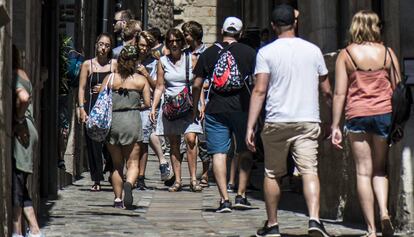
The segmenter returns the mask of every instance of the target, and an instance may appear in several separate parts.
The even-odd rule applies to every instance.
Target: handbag
[[[86,123],[86,131],[88,135],[91,139],[95,141],[100,142],[104,141],[109,132],[111,127],[112,115],[112,87],[114,75],[113,72],[110,77],[105,86],[104,90],[100,92],[97,99],[95,104],[90,112],[89,117]],[[108,83],[110,83],[111,87],[108,87]]]
[[[187,52],[185,57],[186,77],[186,85],[184,89],[175,96],[169,96],[165,95],[164,102],[162,106],[163,114],[168,120],[172,121],[186,116],[190,112],[192,111],[193,105],[190,87],[189,86],[190,83],[189,78],[189,56]]]
[[[406,85],[406,79],[404,76],[396,86],[393,92],[391,100],[392,106],[392,112],[390,132],[387,139],[388,144],[391,145],[396,143],[402,139],[404,135],[404,127],[410,116],[411,108],[413,101],[411,92],[410,87]],[[391,61],[394,78],[398,77],[395,65],[391,56]]]

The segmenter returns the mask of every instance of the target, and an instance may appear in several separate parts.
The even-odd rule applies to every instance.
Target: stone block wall
[[[161,30],[162,34],[165,34],[168,29],[172,27],[173,27],[173,21],[174,17],[173,10],[173,0],[149,0],[148,5],[148,28],[157,27]]]
[[[192,20],[199,22],[203,27],[204,35],[203,39],[204,43],[211,44],[215,42],[217,38],[217,1],[192,0],[174,0],[174,26],[181,27],[182,23],[187,21]]]
[[[12,37],[11,32],[11,24],[8,23],[0,27],[0,135],[0,212],[0,236],[7,236],[11,235],[12,212],[11,201],[11,192],[10,194],[11,186],[11,141],[12,133],[11,128],[12,110],[10,105],[12,104],[11,75],[11,41]],[[0,6],[4,6],[10,18],[11,16],[11,5],[9,0],[0,0]]]

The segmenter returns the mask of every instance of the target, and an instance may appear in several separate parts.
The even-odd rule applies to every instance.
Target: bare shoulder
[[[143,76],[140,74],[136,73],[135,72],[133,76],[134,78],[134,84],[140,89],[144,88],[145,84],[147,83],[147,79]]]
[[[24,70],[20,69],[16,69],[18,70],[16,71],[18,76],[23,79],[29,81],[30,81],[30,80],[27,74]]]

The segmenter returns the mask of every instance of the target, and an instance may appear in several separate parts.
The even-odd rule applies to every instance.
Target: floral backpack
[[[212,78],[212,83],[211,85],[215,91],[220,92],[230,92],[239,90],[245,86],[245,79],[239,69],[236,61],[230,50],[230,49],[234,44],[233,42],[225,47],[221,46],[219,43],[215,43],[216,46],[220,48],[219,54],[218,55],[218,59],[214,67]]]
[[[88,135],[91,139],[95,141],[100,142],[104,141],[109,132],[111,126],[112,116],[112,87],[114,74],[112,73],[110,77],[105,86],[104,90],[100,92],[97,99],[95,104],[90,112],[89,117],[86,123],[86,131]],[[110,87],[108,87],[108,83],[110,83]]]

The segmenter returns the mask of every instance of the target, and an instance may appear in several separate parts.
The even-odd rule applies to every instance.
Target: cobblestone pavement
[[[184,186],[183,191],[176,193],[169,193],[160,179],[157,160],[151,156],[147,166],[146,183],[151,189],[144,191],[133,190],[135,210],[121,210],[113,208],[113,193],[109,182],[103,182],[103,192],[90,192],[89,189],[92,184],[88,173],[83,173],[84,177],[73,184],[59,191],[59,196],[58,200],[48,202],[44,204],[41,219],[42,230],[48,237],[57,236],[146,236],[150,237],[163,236],[254,236],[257,229],[263,225],[266,215],[261,191],[250,191],[247,195],[255,209],[222,214],[213,212],[218,205],[219,198],[217,188],[213,183],[201,193],[193,193],[189,191],[189,181],[187,163],[183,161],[183,178]],[[306,236],[307,220],[303,197],[299,194],[291,192],[284,192],[282,197],[279,214],[279,224],[283,236]],[[336,236],[361,236],[364,230],[338,222],[326,220],[324,225],[330,233]],[[201,171],[201,163],[198,163],[198,171]],[[260,179],[257,174],[252,179]],[[261,173],[259,168],[254,173]],[[231,194],[233,202],[235,194]]]

